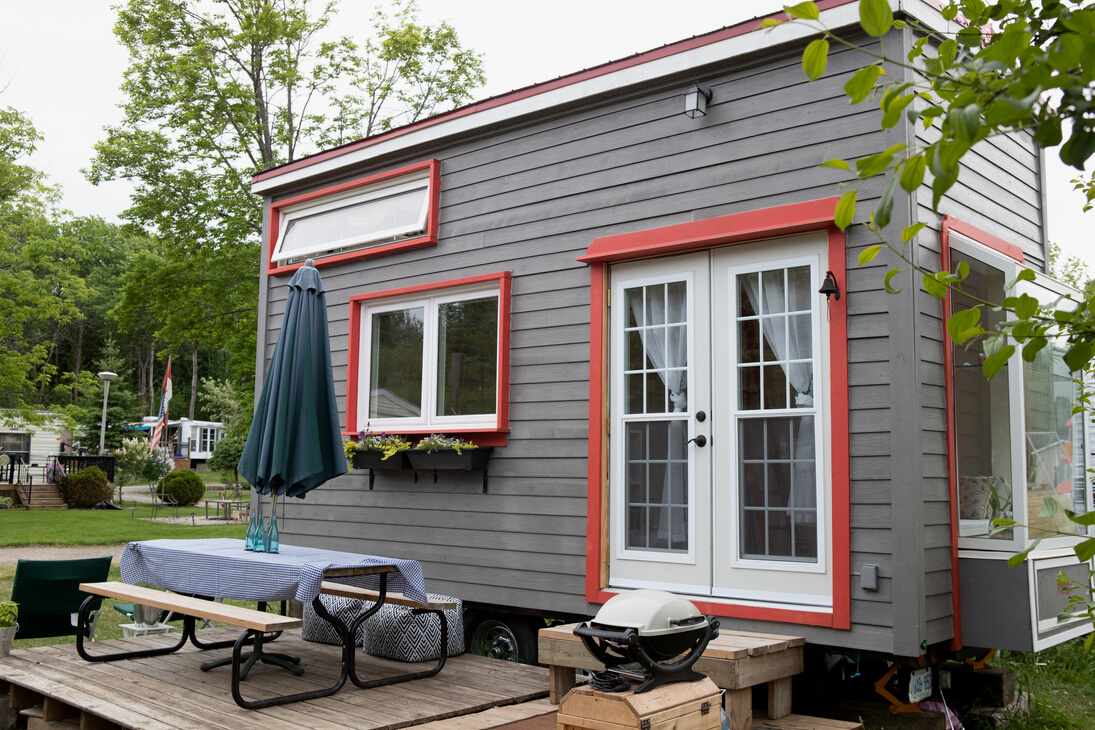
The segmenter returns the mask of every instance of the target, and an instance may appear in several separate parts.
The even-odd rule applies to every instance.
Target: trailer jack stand
[[[991,649],[984,656],[979,659],[971,657],[964,660],[966,664],[970,665],[975,671],[983,669],[989,666],[988,661],[999,651],[996,649]]]
[[[890,713],[895,715],[903,713],[923,713],[918,704],[904,702],[893,695],[886,689],[886,685],[896,672],[901,665],[895,662],[885,674],[873,684],[877,693],[887,700],[891,702],[889,709]]]

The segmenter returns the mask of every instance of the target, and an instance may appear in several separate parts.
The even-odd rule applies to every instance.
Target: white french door
[[[612,267],[610,425],[610,586],[624,588],[654,587],[692,595],[817,607],[831,606],[832,586],[828,539],[830,516],[827,411],[827,335],[823,295],[816,294],[825,270],[825,236],[817,234],[619,265]]]

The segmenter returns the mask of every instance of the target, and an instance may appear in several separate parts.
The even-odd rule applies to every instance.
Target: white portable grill
[[[704,616],[692,603],[667,592],[654,590],[636,590],[616,595],[606,602],[591,622],[578,624],[574,631],[594,657],[606,665],[606,670],[630,679],[635,673],[618,669],[622,664],[637,663],[645,670],[640,677],[641,683],[635,692],[640,693],[668,683],[702,679],[706,676],[691,669],[710,641],[718,636],[719,622],[712,617]]]

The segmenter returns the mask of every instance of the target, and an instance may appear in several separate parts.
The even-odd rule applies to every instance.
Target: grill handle
[[[633,660],[628,658],[629,650],[637,647],[639,638],[635,629],[630,628],[620,631],[596,629],[584,623],[576,626],[573,633],[580,638],[590,653],[608,669]],[[623,649],[618,648],[614,643],[622,645]],[[598,639],[606,643],[598,643]]]
[[[574,632],[575,636],[592,638],[618,642],[624,644],[630,644],[638,635],[635,629],[629,628],[622,630],[616,630],[596,629],[584,623],[575,627]]]

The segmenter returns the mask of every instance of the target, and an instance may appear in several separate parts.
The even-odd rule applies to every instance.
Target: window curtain
[[[687,357],[688,347],[687,288],[658,285],[665,293],[665,299],[650,296],[652,287],[645,287],[646,297],[631,297],[631,304],[635,322],[645,324],[640,333],[646,357],[658,372],[660,378],[668,391],[673,413],[682,413],[688,409],[687,386]],[[671,420],[669,424],[668,464],[666,470],[662,501],[666,508],[659,523],[657,536],[671,546],[670,535],[688,537],[684,510],[668,508],[674,493],[686,494],[687,470],[682,468],[672,468],[672,462],[686,461],[687,423],[682,420]],[[649,327],[667,324],[667,320],[681,325],[655,329]],[[644,300],[648,306],[649,317],[643,312]]]
[[[737,279],[745,290],[754,312],[764,315],[774,312],[785,314],[760,317],[763,340],[774,352],[789,383],[795,391],[794,407],[812,409],[814,405],[813,382],[813,359],[806,354],[811,352],[812,327],[803,329],[793,325],[790,316],[786,313],[789,301],[786,290],[787,270],[780,270],[780,277],[753,276],[742,276]],[[815,420],[812,415],[804,415],[799,421],[792,445],[793,451],[792,486],[789,507],[797,509],[816,509],[816,477]],[[797,522],[816,522],[816,517],[802,512],[794,514]]]

